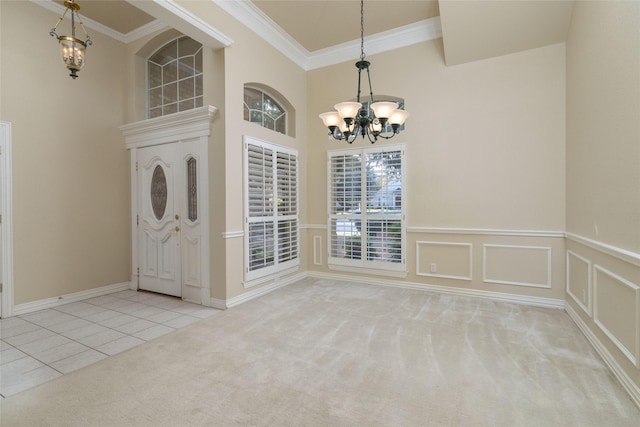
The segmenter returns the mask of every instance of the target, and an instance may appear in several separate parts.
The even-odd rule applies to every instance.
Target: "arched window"
[[[148,118],[153,118],[181,111],[189,110],[203,105],[203,49],[201,44],[187,36],[183,36],[170,41],[150,56],[147,61],[148,105]]]
[[[253,86],[244,85],[244,120],[251,122],[283,134],[288,134],[287,129],[288,112],[283,106],[281,102],[276,101],[275,97],[260,89]]]

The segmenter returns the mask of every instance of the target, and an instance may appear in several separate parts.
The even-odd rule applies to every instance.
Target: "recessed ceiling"
[[[155,20],[155,18],[126,2],[121,0],[75,0],[80,7],[80,13],[81,17],[87,17],[97,22],[122,34],[126,34]],[[63,5],[65,0],[53,0],[58,4]]]
[[[440,1],[440,14],[446,63],[450,65],[454,65],[507,54],[563,42],[566,40],[574,1],[564,0],[553,0],[498,1],[478,0],[452,1]]]
[[[360,0],[325,1],[320,0],[302,1],[280,0],[253,0],[253,3],[273,21],[306,49],[311,52],[360,38]],[[365,36],[382,32],[434,17],[439,15],[437,0],[387,0],[383,1],[364,1],[364,28]]]
[[[565,41],[572,11],[573,0],[519,0],[364,0],[364,23],[365,37],[413,24],[438,16],[441,25],[446,65],[453,65],[534,48]],[[344,43],[357,42],[360,37],[360,0],[256,0],[244,3],[233,3],[229,0],[209,0],[222,6],[233,5],[244,5],[243,14],[247,11],[264,16],[271,22],[269,31],[280,34],[285,33],[302,47],[298,55],[313,55]],[[147,8],[148,0],[76,0],[81,7],[81,15],[113,30],[120,35],[126,35],[155,21],[153,8]],[[173,20],[174,14],[164,12],[165,21]],[[54,0],[57,4],[62,4],[64,0]],[[169,26],[176,25],[171,22],[163,22]],[[174,0],[167,3],[179,6]],[[149,13],[140,10],[136,4]],[[236,16],[242,21],[244,16]],[[175,16],[176,21],[183,19]],[[161,6],[165,3],[153,3]]]

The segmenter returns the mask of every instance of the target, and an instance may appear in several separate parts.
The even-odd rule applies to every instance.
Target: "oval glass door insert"
[[[163,169],[159,164],[155,168],[152,176],[150,192],[152,208],[155,216],[157,220],[161,220],[165,213],[167,202],[167,183],[165,174]]]

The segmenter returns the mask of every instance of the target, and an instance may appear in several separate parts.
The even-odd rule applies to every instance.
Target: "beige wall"
[[[567,231],[636,252],[640,252],[640,160],[640,59],[640,34],[638,30],[638,2],[577,2],[568,39],[567,63],[567,94],[569,102],[567,113]]]
[[[567,203],[568,261],[567,294],[568,310],[597,347],[604,349],[633,382],[625,385],[634,395],[640,405],[640,33],[640,2],[614,2],[575,2],[567,44]]]
[[[244,226],[243,187],[243,136],[247,135],[276,144],[297,149],[301,160],[299,171],[301,188],[306,188],[306,112],[307,100],[306,73],[260,37],[211,2],[182,2],[181,5],[233,40],[233,44],[224,50],[223,58],[218,63],[224,65],[224,88],[219,88],[224,94],[224,104],[216,104],[224,118],[224,141],[222,146],[210,147],[210,163],[223,166],[220,160],[224,159],[224,171],[212,170],[217,179],[223,179],[225,189],[212,197],[211,206],[217,213],[211,218],[215,221],[224,220],[222,228],[220,222],[212,223],[212,291],[214,298],[229,299],[236,297],[247,291],[244,286],[244,243],[242,237],[223,238],[221,234],[242,231]],[[296,137],[279,134],[243,120],[243,91],[245,83],[259,83],[275,89],[296,108]],[[300,201],[301,213],[301,222],[305,223],[305,196],[302,192]],[[224,275],[213,267],[224,263]],[[305,256],[302,252],[303,264]],[[273,283],[267,282],[263,286]]]
[[[120,64],[124,57],[124,45],[94,31],[90,33],[95,44],[87,51],[87,64],[74,82],[60,59],[57,41],[48,35],[48,31],[56,22],[59,16],[31,2],[1,2],[2,62],[1,66],[2,120],[12,123],[13,182],[14,302],[19,304],[128,281],[130,272],[129,217],[129,175],[128,158],[117,127],[123,123],[124,73]]]
[[[369,57],[374,93],[404,97],[406,107],[411,113],[406,130],[390,141],[375,144],[405,143],[407,162],[407,277],[405,282],[511,293],[558,299],[563,299],[564,252],[562,235],[565,213],[564,167],[565,45],[560,44],[452,67],[445,67],[441,39]],[[309,72],[309,179],[307,192],[315,196],[308,200],[309,224],[326,224],[326,150],[346,148],[346,143],[327,140],[326,131],[316,115],[331,108],[335,103],[355,96],[357,74],[353,63],[349,62]],[[470,277],[464,281],[421,274],[435,261],[448,271],[444,275]],[[313,253],[312,236],[320,236],[326,252],[326,229],[319,227],[310,232],[308,250]],[[419,259],[417,242],[463,243],[467,249],[452,251],[455,245],[421,244]],[[550,270],[551,284],[545,275],[544,286],[533,269]],[[309,268],[328,273],[325,253],[323,266],[310,263]],[[508,268],[504,257],[521,260]],[[359,140],[353,146],[366,147],[370,143]],[[434,228],[446,228],[450,233],[434,233]],[[503,270],[498,278],[491,274],[497,267]],[[495,284],[501,282],[521,282],[526,285]],[[535,266],[522,264],[533,256]],[[504,246],[513,246],[506,255]]]
[[[640,4],[636,2],[575,2],[568,42],[453,67],[445,67],[440,39],[369,57],[374,93],[403,97],[411,114],[406,131],[390,142],[407,144],[407,276],[390,278],[343,273],[381,283],[464,291],[506,293],[529,302],[568,301],[567,310],[597,348],[605,352],[631,382],[624,386],[640,397],[640,106]],[[58,16],[30,2],[0,2],[2,56],[0,120],[12,122],[13,142],[14,303],[21,304],[130,280],[129,159],[117,126],[144,118],[143,59],[135,56],[156,34],[126,46],[93,30],[87,66],[73,82],[59,60],[56,41],[45,34]],[[211,297],[229,301],[257,288],[246,289],[243,284],[243,238],[223,235],[243,231],[242,144],[244,134],[300,150],[301,270],[326,277],[334,273],[326,264],[326,151],[346,148],[345,143],[329,141],[317,115],[343,99],[355,97],[356,71],[351,61],[306,73],[212,2],[179,2],[235,42],[226,50],[208,48],[204,67],[214,76],[205,83],[205,102],[220,109],[213,125],[210,148]],[[296,137],[280,135],[243,121],[242,89],[250,81],[273,87],[296,107]],[[210,47],[216,44],[182,22],[179,29]],[[72,115],[75,123],[65,123],[63,114]],[[428,270],[432,263],[439,265],[437,275]],[[370,146],[359,139],[354,147]]]

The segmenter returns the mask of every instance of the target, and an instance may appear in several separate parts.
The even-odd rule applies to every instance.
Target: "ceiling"
[[[529,49],[565,41],[569,25],[573,2],[568,0],[366,0],[364,6],[364,28],[365,36],[387,32],[391,35],[396,29],[437,22],[439,38],[441,28],[447,65],[454,65]],[[270,31],[282,34],[297,44],[302,55],[312,56],[327,49],[351,42],[359,45],[360,31],[360,2],[356,0],[256,0],[249,2],[231,2],[227,0],[212,0],[232,14],[241,9],[243,14],[247,12],[265,22]],[[122,40],[127,40],[127,35],[136,33],[146,26],[150,27],[159,23],[150,13],[149,2],[144,0],[76,0],[81,7],[80,13],[89,22],[93,22],[122,36]],[[54,0],[57,4],[62,4],[64,0]],[[160,21],[168,15],[162,14]]]
[[[360,0],[304,0],[300,1],[282,0],[252,0],[253,4],[310,52],[329,47],[360,38]],[[365,36],[389,30],[438,16],[438,0],[377,0],[373,1],[369,0],[364,3],[364,24]]]

